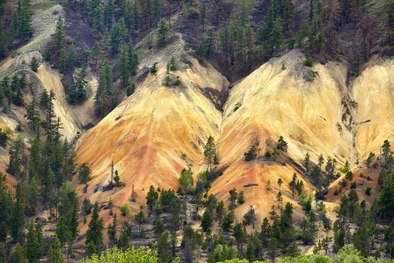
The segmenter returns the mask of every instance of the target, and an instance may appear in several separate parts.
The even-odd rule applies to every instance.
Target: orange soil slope
[[[210,100],[203,95],[204,88],[212,88],[219,91],[227,87],[225,79],[213,67],[203,68],[194,58],[190,58],[189,66],[183,65],[179,71],[175,72],[181,81],[181,85],[177,87],[167,87],[163,85],[167,74],[165,68],[166,63],[158,63],[158,75],[149,75],[138,87],[137,91],[103,119],[98,125],[81,137],[78,146],[78,163],[88,163],[91,168],[93,178],[89,184],[88,195],[91,200],[106,202],[111,198],[115,205],[121,205],[129,201],[134,185],[139,201],[143,201],[150,186],[165,188],[177,188],[177,180],[182,169],[188,166],[198,166],[203,160],[203,147],[208,137],[217,135],[221,118],[221,114]],[[124,187],[115,189],[107,194],[102,192],[102,186],[107,185],[110,178],[112,161],[119,173],[121,181],[125,183]],[[132,206],[138,207],[139,203]]]
[[[298,169],[289,160],[301,163],[307,151],[314,162],[321,153],[326,158],[330,156],[337,159],[339,167],[347,161],[363,160],[370,151],[378,151],[384,137],[391,138],[393,131],[392,103],[393,99],[392,61],[387,61],[368,69],[354,81],[353,90],[346,86],[346,65],[330,61],[324,65],[316,63],[311,69],[303,65],[305,57],[300,51],[294,50],[279,58],[272,59],[240,82],[232,89],[222,114],[205,95],[204,89],[208,87],[221,91],[227,82],[211,65],[204,65],[180,51],[183,47],[177,50],[146,51],[140,68],[147,68],[157,61],[159,70],[156,76],[150,75],[139,85],[136,93],[127,99],[80,139],[78,145],[77,163],[87,162],[91,167],[93,178],[89,185],[87,195],[93,201],[107,202],[111,198],[115,205],[121,205],[129,201],[134,186],[138,196],[138,203],[131,204],[137,209],[143,202],[150,185],[163,188],[178,188],[177,179],[182,169],[191,166],[195,174],[204,168],[203,148],[208,136],[213,135],[216,141],[220,163],[219,167],[224,169],[223,175],[214,181],[210,192],[224,200],[228,200],[228,191],[233,188],[244,191],[247,202],[236,210],[239,219],[252,204],[260,219],[268,214],[278,190],[277,179],[283,178],[282,190],[285,202],[289,201],[298,206],[292,197],[288,184],[294,172],[304,181],[307,192],[312,192],[313,188],[299,173]],[[262,156],[278,139],[281,135],[289,143],[287,165],[261,161],[245,163],[243,155],[255,140],[259,140]],[[181,69],[173,74],[179,76],[182,83],[179,87],[164,87],[166,64],[174,53],[181,62]],[[126,186],[103,193],[103,187],[109,183],[112,161]],[[343,100],[354,100],[359,104],[349,115],[344,117]],[[270,192],[264,188],[269,179],[274,188]],[[356,123],[372,118],[370,123],[360,125]],[[372,90],[379,99],[370,100]],[[349,116],[353,116],[354,122],[349,121]],[[245,187],[250,183],[258,186]],[[345,125],[354,127],[349,131]],[[379,87],[383,87],[384,92],[380,92]]]

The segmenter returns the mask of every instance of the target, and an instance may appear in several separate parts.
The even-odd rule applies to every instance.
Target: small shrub
[[[84,163],[80,166],[79,170],[79,174],[78,177],[81,184],[86,184],[90,179],[90,170],[89,166],[85,163]]]
[[[85,198],[83,201],[83,210],[85,215],[89,215],[90,214],[93,207],[93,206],[90,201],[90,200]]]
[[[0,145],[1,147],[5,147],[7,142],[9,138],[9,137],[6,131],[4,132],[3,133],[2,129],[0,129]]]
[[[172,57],[170,62],[167,66],[167,72],[173,71],[173,72],[177,70],[177,66],[176,61],[174,57]]]
[[[127,88],[126,93],[127,97],[131,96],[134,92],[135,90],[135,84],[134,83],[130,84]]]
[[[352,182],[354,183],[351,183],[351,189],[356,189],[357,187],[357,186],[356,182]]]
[[[346,180],[342,180],[341,183],[340,183],[343,188],[346,188],[347,186],[347,181]]]
[[[158,71],[157,66],[157,64],[159,63],[155,62],[152,67],[149,68],[149,71],[152,75],[156,75],[157,71]]]
[[[23,128],[21,124],[22,123],[18,123],[18,125],[16,127],[15,131],[19,133],[23,132]]]
[[[271,182],[272,181],[268,180],[266,185],[266,189],[267,191],[271,191],[272,189]]]
[[[31,61],[30,66],[32,71],[37,72],[38,70],[39,65],[38,61],[36,57],[33,57]]]
[[[371,189],[372,191],[371,187],[367,187],[365,191],[365,194],[368,196],[372,195],[371,194]]]
[[[233,112],[237,111],[241,106],[241,103],[238,102],[237,104],[236,102]]]
[[[304,61],[304,66],[311,67],[313,66],[313,62],[311,58],[312,57],[307,56],[305,60]]]
[[[248,151],[249,152],[244,153],[245,161],[248,162],[256,159],[259,151],[261,151],[260,150],[258,142],[255,142],[250,148]]]
[[[117,170],[116,169],[114,179],[115,183],[115,187],[116,185],[117,187],[121,185],[120,178],[120,177]]]
[[[125,204],[120,207],[121,213],[124,217],[125,216],[129,214],[131,210],[130,206],[126,203],[127,204]]]
[[[346,174],[346,179],[351,181],[353,178],[353,173],[350,171],[349,170]]]
[[[349,164],[346,160],[345,166],[341,167],[340,170],[343,174],[345,174],[349,171],[350,167],[349,169]]]
[[[280,136],[278,140],[276,148],[280,151],[287,152],[288,147],[288,143],[284,140],[283,136]]]

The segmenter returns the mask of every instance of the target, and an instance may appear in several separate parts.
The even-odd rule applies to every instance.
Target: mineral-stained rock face
[[[232,90],[221,112],[215,100],[206,94],[221,94],[226,92],[228,83],[211,65],[201,63],[185,54],[179,54],[181,65],[177,71],[168,73],[165,69],[169,59],[162,54],[156,55],[158,71],[156,75],[149,74],[139,84],[136,92],[108,115],[95,127],[80,138],[78,145],[77,163],[88,163],[92,171],[92,179],[87,190],[90,200],[106,202],[110,199],[118,206],[130,201],[133,190],[137,193],[137,202],[132,204],[136,209],[142,204],[150,185],[163,188],[177,188],[179,174],[183,168],[191,167],[195,175],[205,168],[203,152],[205,143],[210,135],[215,138],[222,175],[213,182],[210,192],[225,200],[228,200],[228,191],[233,188],[244,191],[247,202],[236,210],[236,215],[242,216],[252,204],[259,218],[267,216],[279,189],[277,182],[280,177],[284,182],[281,187],[285,202],[290,201],[297,208],[288,185],[294,173],[304,182],[306,191],[311,192],[314,188],[303,174],[302,161],[306,153],[310,153],[312,161],[316,162],[319,155],[335,158],[340,166],[349,160],[354,167],[354,162],[364,160],[371,151],[378,151],[384,139],[393,140],[394,125],[393,112],[394,87],[392,73],[394,69],[392,60],[381,62],[366,69],[350,86],[346,85],[346,66],[338,62],[330,62],[309,67],[304,66],[305,57],[300,51],[294,50],[279,58],[273,59],[236,84]],[[278,161],[268,161],[264,158],[251,162],[244,162],[244,154],[255,141],[259,143],[261,158],[267,150],[271,152],[280,135],[288,142],[288,150],[284,158]],[[112,162],[125,186],[106,191],[110,179]],[[141,64],[147,67],[156,61],[151,53]],[[272,182],[272,190],[268,191],[266,187],[268,180]],[[173,83],[179,77],[178,85]]]
[[[203,162],[203,146],[210,135],[217,137],[219,130],[222,116],[220,111],[216,108],[214,103],[204,95],[209,91],[221,92],[228,87],[227,81],[212,66],[204,67],[195,59],[187,57],[188,64],[180,62],[178,71],[167,74],[165,61],[157,65],[158,71],[156,75],[151,74],[137,87],[137,91],[103,119],[100,123],[81,138],[78,147],[78,163],[86,162],[91,166],[93,178],[88,189],[90,200],[108,201],[110,197],[117,206],[129,201],[134,187],[139,200],[143,201],[151,184],[164,189],[171,188],[176,189],[178,184],[177,179],[182,169],[190,166],[194,168]],[[117,188],[110,192],[105,192],[105,188],[110,179],[112,161],[125,187]],[[166,76],[170,79],[172,85],[166,86]],[[179,83],[173,84],[179,76]]]
[[[384,61],[380,61],[366,69],[362,73],[354,82],[353,89],[354,99],[357,104],[357,112],[355,119],[357,132],[355,138],[355,146],[361,160],[366,159],[370,152],[378,152],[385,139],[389,140],[391,144],[394,142],[394,59]]]

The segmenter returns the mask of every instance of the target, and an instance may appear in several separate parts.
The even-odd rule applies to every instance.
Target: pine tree
[[[7,262],[7,257],[5,249],[3,244],[1,242],[0,245],[0,262]]]
[[[263,223],[262,223],[260,235],[263,247],[267,247],[268,245],[268,241],[271,235],[271,227],[267,218],[266,217],[263,219]]]
[[[122,18],[112,27],[110,35],[111,39],[111,49],[113,54],[117,53],[120,45],[125,39],[127,35],[127,29],[123,18]]]
[[[37,109],[37,103],[34,97],[32,101],[26,108],[26,112],[27,112],[25,116],[28,120],[34,132],[35,130],[37,133],[40,127],[40,117],[39,113]]]
[[[5,175],[4,175],[0,173],[0,208],[1,206],[0,213],[0,242],[2,242],[6,241],[6,239],[10,231],[10,226],[12,222],[13,214],[14,211],[13,206],[13,202],[11,193],[9,188],[7,184]]]
[[[181,193],[185,193],[192,190],[193,184],[193,182],[192,173],[190,169],[186,170],[187,169],[183,169],[180,176],[178,180],[180,188],[179,187],[179,192]]]
[[[30,179],[30,183],[26,185],[27,203],[27,215],[33,215],[35,214],[38,207],[39,202],[40,198],[40,186],[39,182],[38,177],[39,176],[35,175]]]
[[[13,260],[13,262],[18,263],[26,263],[28,262],[26,257],[25,252],[23,248],[20,244],[21,243],[17,243],[15,247],[15,250],[12,256]]]
[[[58,19],[56,26],[56,45],[57,51],[60,55],[61,53],[61,52],[65,46],[65,39],[64,28],[64,24],[63,20],[61,16],[59,16]]]
[[[159,196],[157,192],[152,185],[151,185],[148,193],[146,199],[146,203],[150,212],[153,212],[156,207],[158,203],[158,200]]]
[[[211,212],[207,209],[206,209],[202,217],[201,222],[201,226],[204,232],[208,232],[210,229],[213,222],[213,220]]]
[[[120,68],[120,76],[122,83],[124,87],[128,85],[129,84],[129,80],[130,74],[128,66],[129,61],[128,60],[128,45],[123,45],[121,50],[120,57],[120,62],[119,60]]]
[[[205,146],[204,152],[204,156],[207,163],[208,169],[210,171],[212,170],[212,166],[214,162],[214,157],[216,153],[215,143],[213,137],[211,136],[210,135]]]
[[[101,248],[103,244],[103,221],[100,217],[99,214],[100,210],[99,205],[96,201],[94,207],[91,219],[88,230],[86,234],[86,237],[85,244],[87,252],[91,254],[93,253],[97,253]]]
[[[11,19],[11,32],[13,36],[19,38],[23,40],[26,40],[31,37],[33,31],[31,23],[32,12],[31,9],[31,4],[30,0],[22,0],[17,3],[17,8],[14,12]]]
[[[116,236],[117,234],[117,215],[115,214],[113,218],[113,222],[108,227],[107,233],[109,237],[109,240],[112,242],[116,242],[117,238]]]
[[[49,259],[51,263],[64,263],[64,260],[62,250],[62,246],[60,241],[57,236],[56,236],[54,241],[49,250]]]
[[[247,235],[245,226],[240,223],[239,223],[234,226],[234,230],[233,235],[238,247],[238,249],[243,255],[243,249],[244,243],[246,240]]]
[[[90,179],[90,170],[89,166],[85,163],[83,163],[80,167],[78,177],[81,184],[87,184]]]
[[[170,233],[167,231],[165,231],[160,237],[157,242],[157,253],[161,263],[171,263],[173,258],[173,256],[171,246]]]
[[[35,226],[35,222],[31,221],[28,228],[28,231],[26,243],[26,252],[28,260],[33,263],[38,262],[41,257],[41,252],[42,246],[40,238],[41,234],[40,232],[39,234],[39,228]]]
[[[57,236],[61,242],[63,244],[67,243],[71,245],[76,238],[78,234],[78,202],[79,204],[78,197],[76,191],[74,187],[70,182],[67,182],[62,185],[59,196],[59,207],[58,209],[59,213],[59,217],[56,232]]]
[[[292,179],[292,180],[289,184],[290,187],[292,192],[293,197],[293,199],[295,195],[295,191],[297,186],[297,177],[296,173],[294,173]]]
[[[114,90],[112,84],[112,68],[107,61],[104,61],[102,66],[99,84],[96,94],[95,101],[95,105],[98,116],[109,112],[117,103],[117,95]]]
[[[11,226],[11,231],[12,237],[16,240],[21,240],[23,235],[23,229],[25,225],[25,216],[24,212],[25,206],[25,197],[23,191],[22,186],[20,183],[17,185],[16,194],[16,201],[12,215]]]
[[[32,70],[32,71],[36,72],[38,71],[39,63],[36,57],[34,57],[31,59],[30,66]]]
[[[159,23],[158,27],[156,31],[157,42],[159,46],[163,46],[166,42],[168,37],[169,31],[169,27],[167,23],[163,18]]]

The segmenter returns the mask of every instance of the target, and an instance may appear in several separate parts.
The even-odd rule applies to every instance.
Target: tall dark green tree
[[[64,48],[65,46],[65,41],[64,24],[63,19],[60,15],[58,18],[58,20],[56,26],[56,49],[59,53],[59,55]]]
[[[33,263],[38,262],[42,255],[42,245],[40,229],[34,222],[34,221],[29,222],[28,231],[26,242],[26,254],[29,261]]]
[[[22,239],[24,234],[23,229],[24,231],[25,221],[25,193],[24,193],[22,188],[22,184],[19,183],[17,186],[16,193],[16,201],[12,215],[11,226],[11,233],[13,238],[18,241]]]
[[[156,32],[157,42],[159,46],[163,46],[166,42],[168,37],[169,31],[169,27],[167,22],[163,19],[159,22]]]
[[[210,171],[212,170],[212,166],[214,163],[214,159],[216,155],[216,151],[215,144],[214,140],[212,136],[209,136],[209,137],[205,146],[204,152],[204,156],[207,163],[208,169]]]
[[[14,145],[10,150],[10,160],[9,165],[7,171],[9,173],[20,179],[24,177],[25,175],[26,170],[25,172],[26,157],[27,159],[26,153],[26,149],[24,141],[22,136],[18,136],[17,140],[16,140]]]
[[[97,253],[101,248],[103,244],[103,220],[100,218],[99,213],[100,211],[99,204],[96,202],[93,210],[91,220],[89,223],[89,227],[86,236],[85,244],[87,252],[91,254],[93,253]]]
[[[146,203],[150,212],[153,212],[156,207],[157,207],[159,195],[152,185],[151,185],[148,193],[146,199]]]
[[[10,190],[7,184],[5,175],[4,175],[0,173],[0,207],[3,209],[0,209],[0,242],[4,242],[10,232],[10,225],[12,224],[13,212],[14,212],[13,205],[12,195]]]
[[[59,206],[58,211],[59,215],[57,227],[56,232],[57,236],[62,244],[67,244],[71,245],[76,238],[78,234],[78,220],[79,200],[75,189],[71,182],[65,182],[60,190],[59,199]]]
[[[48,254],[49,254],[48,256],[51,263],[64,263],[64,260],[62,250],[62,246],[60,241],[56,236],[54,241],[49,250]]]
[[[171,263],[173,259],[174,255],[173,257],[171,246],[171,236],[169,232],[167,231],[165,231],[160,237],[157,242],[157,252],[159,260],[162,263]]]
[[[105,60],[101,68],[101,73],[99,81],[99,85],[96,93],[95,100],[95,106],[97,114],[100,115],[108,113],[111,110],[117,105],[117,99],[118,101],[117,95],[113,87],[112,72],[112,68],[110,64]]]

